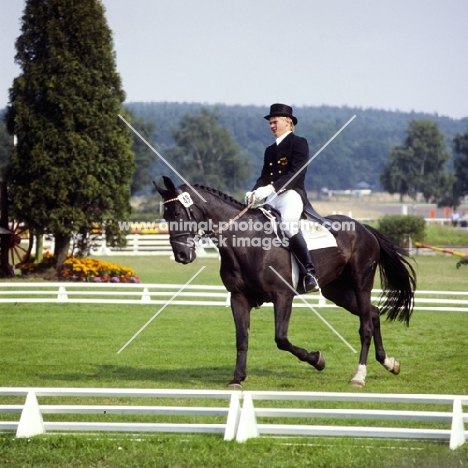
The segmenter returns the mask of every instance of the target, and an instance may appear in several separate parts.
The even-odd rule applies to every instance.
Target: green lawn
[[[425,242],[431,245],[436,246],[463,246],[468,247],[468,229],[456,229],[451,226],[430,225],[430,224],[426,226],[426,237]]]
[[[192,307],[168,306],[121,354],[116,353],[161,307],[153,305],[130,306],[69,304],[0,304],[0,386],[91,387],[178,388],[224,389],[232,376],[235,358],[234,327],[229,309],[224,307]],[[451,452],[446,443],[416,441],[328,438],[264,438],[241,444],[224,442],[219,435],[60,435],[48,434],[29,440],[18,440],[8,433],[0,437],[0,466],[17,467],[130,467],[151,466],[174,467],[222,466],[407,467],[451,467],[468,466],[468,446]],[[366,389],[355,389],[348,384],[357,364],[357,356],[307,309],[295,309],[291,322],[290,337],[293,342],[309,349],[321,349],[327,360],[327,368],[320,373],[286,353],[279,351],[274,343],[273,315],[270,307],[252,311],[248,374],[244,389],[250,390],[325,391],[383,393],[448,393],[468,395],[466,348],[468,317],[467,313],[415,312],[409,328],[397,323],[383,322],[382,330],[387,352],[400,360],[403,369],[398,377],[387,373],[370,355]],[[220,284],[218,260],[200,258],[191,265],[179,265],[165,257],[129,257],[107,258],[135,269],[143,282],[184,284],[203,266],[207,266],[195,280],[196,284]],[[456,267],[456,256],[417,256],[415,265],[421,290],[466,290],[468,266]],[[359,348],[358,320],[341,309],[318,309],[325,319],[355,348]],[[91,399],[89,403],[114,403],[110,401]],[[22,398],[9,398],[1,401],[22,402]],[[44,415],[63,420],[66,416]],[[0,415],[2,419],[12,419],[12,415]]]

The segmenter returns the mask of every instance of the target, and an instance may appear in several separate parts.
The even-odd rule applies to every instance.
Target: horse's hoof
[[[387,371],[391,372],[392,374],[397,375],[400,373],[400,364],[394,357],[388,358],[386,355],[383,365]]]
[[[324,370],[326,363],[325,364],[325,359],[321,352],[319,350],[319,355],[318,360],[316,364],[313,364],[313,368],[314,367],[319,371],[320,371]]]
[[[357,387],[364,388],[365,386],[365,381],[361,379],[353,379],[350,381],[350,385],[355,386],[353,387]]]
[[[367,368],[365,364],[359,364],[357,367],[356,372],[350,382],[351,385],[353,386],[362,388],[365,387],[365,380],[367,373]]]
[[[238,390],[242,389],[242,386],[240,382],[232,381],[227,385],[228,388]]]
[[[392,370],[391,371],[392,374],[397,375],[400,373],[400,364],[395,358],[394,366]]]

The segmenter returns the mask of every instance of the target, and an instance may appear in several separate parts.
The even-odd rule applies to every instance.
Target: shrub
[[[54,256],[48,252],[45,252],[42,261],[38,263],[34,263],[35,255],[31,254],[29,258],[30,261],[26,263],[20,263],[17,267],[23,275],[34,273],[40,273],[45,271],[54,267]]]
[[[405,247],[409,247],[409,238],[413,242],[424,242],[426,225],[424,217],[411,215],[385,215],[379,220],[378,227],[379,231],[381,232],[396,244]]]

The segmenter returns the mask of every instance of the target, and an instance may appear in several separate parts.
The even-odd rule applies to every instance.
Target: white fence
[[[118,248],[107,246],[105,240],[102,236],[95,239],[93,243],[93,248],[90,254],[97,255],[172,255],[172,250],[169,241],[169,234],[147,234],[143,235],[135,234],[130,234],[126,236],[127,243],[126,247]]]
[[[468,414],[463,412],[463,406],[468,404],[468,396],[452,395],[374,394],[308,392],[288,392],[136,389],[70,388],[0,388],[0,398],[26,396],[25,404],[0,404],[0,413],[20,413],[19,421],[0,421],[0,431],[16,431],[16,437],[30,437],[47,432],[88,431],[219,433],[224,435],[225,440],[236,440],[240,442],[263,435],[300,436],[345,436],[349,437],[443,439],[449,440],[450,449],[455,449],[464,444],[468,433],[465,429],[465,424],[468,420]],[[181,400],[220,400],[226,403],[223,407],[202,406],[108,405],[87,405],[39,404],[37,397],[74,397],[112,398],[137,398]],[[135,415],[150,415],[155,420],[160,416],[188,416],[223,417],[224,423],[106,422],[112,415],[128,415],[127,419]],[[316,402],[330,402],[334,403],[356,402],[363,406],[386,404],[396,408],[400,405],[425,405],[433,407],[430,411],[332,408],[319,408]],[[43,414],[89,414],[102,415],[101,421],[44,421]],[[380,426],[364,426],[359,424],[360,420],[409,421],[423,423],[418,427]],[[310,408],[262,407],[255,407],[253,402],[266,401],[310,402]],[[258,419],[298,418],[306,424],[259,423]],[[347,425],[316,425],[317,420],[345,419],[351,423]],[[445,405],[449,411],[435,411],[441,405]],[[427,428],[432,423],[437,423],[437,427]]]
[[[173,256],[172,249],[169,240],[169,234],[126,234],[127,245],[124,247],[111,247],[107,245],[103,236],[95,236],[90,254],[100,256],[110,255],[114,256],[133,255],[151,255],[149,256],[162,255]],[[196,244],[196,252],[198,257],[208,257],[219,258],[219,253],[217,248],[210,238],[202,238]],[[54,251],[54,238],[44,239],[43,247],[50,251]],[[26,243],[29,239],[23,239],[23,247],[26,248]],[[35,250],[35,246],[33,246],[33,253]]]
[[[143,305],[148,304],[159,305],[166,304],[170,298],[172,305],[216,306],[221,307],[230,305],[230,296],[224,286],[208,285],[156,284],[103,283],[63,282],[0,282],[0,301],[4,303],[52,303],[57,302],[127,304]],[[468,312],[468,292],[440,291],[416,291],[414,310],[456,312]],[[309,294],[295,297],[292,307],[321,307],[328,308],[337,306],[324,298],[321,294]],[[382,291],[374,288],[372,299],[376,304]]]

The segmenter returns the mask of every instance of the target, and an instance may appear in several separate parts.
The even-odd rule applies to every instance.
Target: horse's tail
[[[387,316],[387,320],[392,321],[396,320],[403,321],[408,325],[414,308],[414,294],[416,287],[416,274],[412,266],[408,260],[408,255],[404,249],[396,245],[381,233],[377,230],[367,225],[364,225],[376,238],[380,246],[380,279],[383,292],[381,296],[385,296],[385,300],[380,307],[380,313]]]

